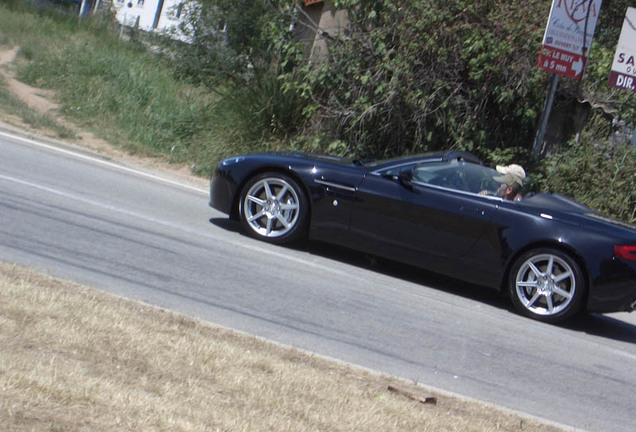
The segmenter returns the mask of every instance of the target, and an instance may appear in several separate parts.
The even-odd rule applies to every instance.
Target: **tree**
[[[303,74],[298,83],[312,102],[311,112],[331,138],[346,142],[345,152],[359,156],[378,157],[453,147],[475,152],[492,161],[524,158],[531,148],[545,97],[548,75],[535,66],[550,6],[549,2],[536,0],[503,2],[491,0],[449,0],[442,2],[423,0],[400,1],[382,0],[333,0],[333,6],[348,11],[350,25],[346,37],[333,37],[328,40],[328,56],[323,63],[307,63],[302,70]],[[616,1],[603,6],[599,27],[601,35],[593,46],[589,76],[582,83],[563,79],[558,99],[572,116],[572,108],[586,100],[591,106],[608,105],[633,119],[631,96],[617,94],[606,86],[608,72],[627,1]],[[604,17],[605,8],[612,10]]]
[[[289,28],[292,21],[292,12],[295,4],[294,0],[190,0],[187,7],[188,17],[184,22],[181,29],[190,42],[169,51],[181,76],[206,85],[212,90],[220,94],[219,114],[232,123],[243,135],[237,138],[257,146],[265,140],[274,140],[288,137],[296,133],[303,119],[302,114],[303,105],[295,91],[283,91],[284,82],[278,79],[285,71],[292,68],[293,59],[300,56],[301,51],[293,40]]]
[[[384,157],[453,147],[475,152],[489,161],[524,160],[530,151],[545,97],[548,75],[535,66],[550,6],[545,0],[508,1],[475,0],[333,0],[330,5],[349,14],[349,27],[344,31],[327,37],[327,56],[320,61],[309,60],[290,30],[302,6],[294,0],[200,0],[190,25],[193,43],[176,53],[180,72],[216,89],[244,92],[259,105],[249,115],[261,113],[257,124],[267,128],[265,139],[303,137],[315,144],[319,140],[318,150],[331,150],[358,157]],[[628,0],[605,0],[584,81],[562,80],[558,96],[566,115],[571,115],[571,108],[585,101],[591,107],[602,107],[605,113],[634,122],[634,102],[632,96],[607,88],[606,79]]]

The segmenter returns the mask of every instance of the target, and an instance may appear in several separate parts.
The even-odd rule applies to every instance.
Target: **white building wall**
[[[160,0],[113,0],[113,6],[116,10],[116,18],[119,23],[127,27],[137,27],[142,30],[150,32],[152,31],[161,32],[176,30],[184,15],[178,16],[179,12],[182,11],[184,0],[164,0],[162,5]],[[159,14],[157,23],[157,14]]]

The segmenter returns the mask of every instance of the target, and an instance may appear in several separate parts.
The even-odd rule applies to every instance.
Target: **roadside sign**
[[[601,0],[553,0],[552,6],[541,49],[537,62],[537,66],[546,70],[551,73],[557,74],[576,79],[581,79],[587,60],[601,6]]]
[[[610,74],[609,85],[613,87],[631,90],[636,92],[636,8],[628,7],[626,14]]]

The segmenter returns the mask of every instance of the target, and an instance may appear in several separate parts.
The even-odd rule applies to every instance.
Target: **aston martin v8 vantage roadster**
[[[210,206],[239,221],[247,234],[270,243],[283,244],[307,238],[340,245],[506,292],[519,313],[546,322],[562,321],[582,311],[599,312],[632,311],[636,306],[636,227],[597,214],[589,208],[563,195],[542,193],[511,201],[486,193],[497,189],[498,172],[483,165],[476,156],[462,152],[436,153],[388,160],[367,162],[296,152],[274,152],[231,157],[220,162],[210,182]]]

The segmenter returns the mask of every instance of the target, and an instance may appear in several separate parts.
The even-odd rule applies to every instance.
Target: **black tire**
[[[255,238],[276,244],[283,244],[295,242],[305,237],[309,215],[309,208],[307,199],[302,189],[295,180],[285,174],[274,172],[268,172],[256,176],[247,183],[242,190],[239,205],[239,212],[242,226],[246,233]]]
[[[585,279],[578,263],[567,254],[559,250],[551,248],[540,248],[525,253],[516,260],[511,269],[508,282],[509,294],[513,304],[521,314],[543,322],[556,323],[567,319],[581,312],[586,290]]]

